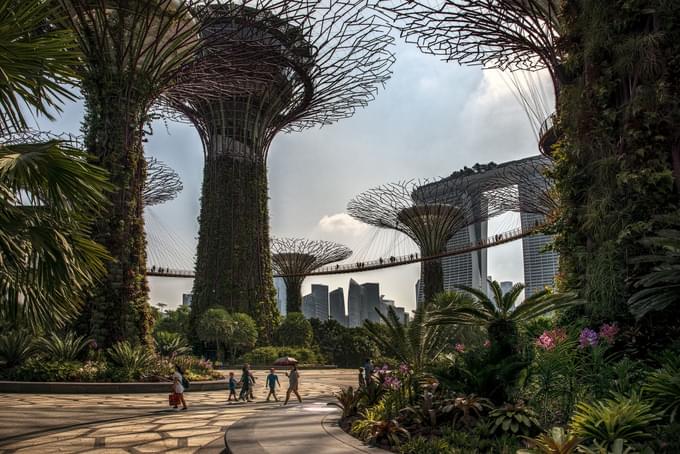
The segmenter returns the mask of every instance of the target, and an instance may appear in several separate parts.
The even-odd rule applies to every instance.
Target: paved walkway
[[[338,424],[341,413],[337,407],[327,405],[328,400],[319,400],[296,405],[278,408],[269,412],[265,415],[257,415],[244,418],[231,426],[226,432],[225,439],[229,454],[298,454],[302,453],[345,454],[369,453],[374,454],[389,454],[385,450],[367,447],[343,431]]]
[[[44,395],[8,394],[0,395],[0,453],[51,453],[55,452],[80,453],[139,453],[162,452],[185,453],[218,453],[224,449],[223,435],[228,427],[245,416],[268,412],[278,408],[281,404],[264,402],[267,393],[264,387],[265,371],[257,371],[256,402],[251,404],[227,404],[227,391],[186,393],[189,411],[180,412],[168,409],[167,394],[89,395]],[[301,393],[304,400],[329,396],[341,387],[355,384],[355,370],[301,370]],[[282,386],[286,386],[286,377],[282,376]]]

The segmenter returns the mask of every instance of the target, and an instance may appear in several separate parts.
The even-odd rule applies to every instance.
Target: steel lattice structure
[[[199,94],[186,93],[181,90],[170,90],[164,95],[165,105],[174,108],[196,126],[203,143],[205,163],[193,306],[198,309],[220,303],[230,310],[261,314],[274,307],[270,253],[266,159],[271,141],[279,131],[293,131],[328,124],[350,116],[373,99],[378,89],[389,77],[394,58],[388,47],[393,43],[388,26],[375,17],[362,0],[321,1],[299,0],[258,0],[245,3],[246,8],[235,10],[227,4],[214,8],[203,37],[211,44],[201,53],[201,60],[225,67],[225,72],[215,72],[213,82],[230,87],[231,93],[205,91]],[[180,79],[194,80],[193,66],[187,66]],[[239,37],[222,31],[233,28],[237,23],[241,31]],[[224,59],[222,55],[235,55],[239,58]],[[233,73],[240,82],[233,84]]]
[[[331,263],[347,259],[353,253],[350,249],[343,245],[327,241],[312,240],[296,238],[271,238],[272,262],[274,273],[283,277],[286,287],[287,313],[300,312],[302,301],[301,287],[306,274]]]
[[[461,176],[442,184],[433,185],[434,181],[411,180],[387,184],[370,189],[360,194],[349,202],[347,210],[351,216],[370,225],[400,231],[412,239],[419,247],[423,257],[436,255],[445,251],[447,243],[458,230],[488,216],[488,211],[481,192],[476,191],[468,192],[469,177]],[[443,290],[441,261],[433,260],[423,263],[423,278],[426,301],[430,301],[435,294]]]
[[[146,179],[143,194],[143,200],[144,206],[149,206],[158,205],[174,199],[183,189],[183,185],[178,173],[166,164],[154,158],[146,158],[147,167],[146,170]]]

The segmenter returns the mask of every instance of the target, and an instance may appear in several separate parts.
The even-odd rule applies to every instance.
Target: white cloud
[[[338,214],[325,215],[319,220],[318,225],[321,232],[329,234],[336,234],[349,235],[357,237],[364,235],[369,230],[369,226],[353,218],[346,213],[336,213]]]

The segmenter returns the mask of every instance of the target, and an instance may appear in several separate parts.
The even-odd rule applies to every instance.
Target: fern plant
[[[48,335],[38,340],[38,346],[48,360],[61,362],[74,361],[80,357],[91,341],[83,336],[78,336],[72,332],[68,332],[62,336],[53,332]]]
[[[571,428],[574,434],[594,443],[598,443],[607,448],[613,445],[615,441],[619,439],[627,443],[634,443],[647,440],[652,438],[647,429],[650,425],[660,419],[652,410],[652,403],[641,401],[638,395],[627,397],[620,394],[614,394],[612,398],[599,401],[593,403],[581,402],[577,404],[575,412],[571,420]]]

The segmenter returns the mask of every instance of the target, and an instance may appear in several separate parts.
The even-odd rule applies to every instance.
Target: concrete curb
[[[0,393],[53,394],[117,394],[140,393],[169,393],[171,382],[145,382],[123,383],[97,383],[75,382],[34,382],[0,381]],[[187,393],[207,391],[227,390],[227,380],[214,380],[212,381],[192,381]]]

